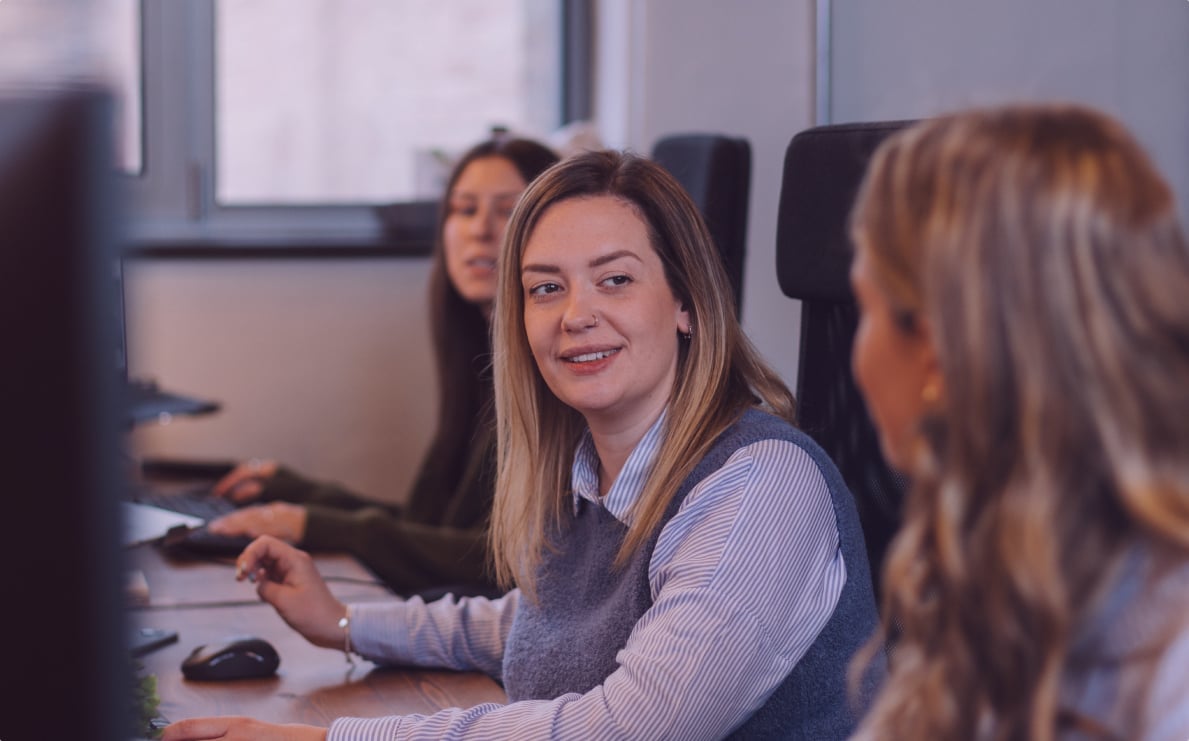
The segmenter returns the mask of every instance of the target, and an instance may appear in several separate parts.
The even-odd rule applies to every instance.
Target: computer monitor
[[[0,521],[0,582],[6,635],[0,661],[0,693],[6,710],[0,718],[0,739],[43,738],[128,739],[132,672],[124,648],[119,530],[119,401],[112,349],[118,340],[111,301],[111,264],[116,255],[118,216],[115,175],[110,163],[110,98],[101,90],[82,86],[37,92],[0,92],[0,345],[0,380],[5,398],[0,459],[6,503]]]
[[[111,268],[111,276],[114,282],[112,293],[114,297],[118,331],[115,352],[116,367],[120,378],[119,386],[123,395],[122,406],[125,423],[130,427],[140,423],[167,420],[173,416],[210,414],[219,410],[221,405],[213,400],[175,393],[159,388],[155,380],[136,378],[129,375],[125,308],[124,259],[115,259]]]

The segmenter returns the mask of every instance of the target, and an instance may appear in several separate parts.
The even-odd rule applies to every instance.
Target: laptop
[[[155,506],[134,501],[125,501],[121,503],[123,528],[121,543],[127,547],[155,541],[164,538],[173,528],[199,528],[207,522],[202,518]]]
[[[124,545],[129,546],[152,541],[175,557],[238,555],[252,540],[246,536],[228,536],[211,533],[205,528],[206,523],[236,509],[236,505],[228,499],[216,497],[209,492],[214,479],[199,480],[183,479],[130,483],[127,501],[123,502],[126,521]],[[145,463],[146,472],[170,464],[166,462]],[[189,467],[225,464],[208,464],[177,462],[178,466]]]

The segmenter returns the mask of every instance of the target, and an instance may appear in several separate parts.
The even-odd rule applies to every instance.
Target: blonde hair
[[[890,677],[859,733],[862,738],[1054,739],[1059,720],[1058,693],[1070,640],[1127,551],[1138,545],[1184,560],[1189,544],[1189,253],[1170,191],[1135,141],[1116,122],[1083,107],[1052,105],[1006,107],[966,112],[918,124],[886,141],[873,160],[852,215],[852,235],[870,260],[876,281],[899,314],[924,319],[937,352],[945,393],[944,407],[924,421],[912,493],[884,568],[883,632],[895,635]]]
[[[669,287],[690,313],[694,330],[689,340],[679,339],[678,370],[656,462],[634,511],[634,520],[619,554],[620,565],[657,526],[672,495],[717,437],[748,407],[763,403],[777,415],[793,420],[794,399],[777,375],[764,364],[741,330],[735,312],[733,294],[718,253],[697,209],[680,185],[660,165],[630,154],[599,151],[576,155],[545,172],[523,195],[509,223],[502,255],[493,325],[499,464],[491,534],[497,576],[506,587],[514,583],[532,599],[534,593],[534,575],[571,495],[570,476],[575,448],[586,426],[582,416],[552,395],[535,365],[523,326],[524,296],[520,275],[522,254],[542,215],[555,204],[571,199],[610,195],[631,205],[648,229],[651,244],[661,260]]]

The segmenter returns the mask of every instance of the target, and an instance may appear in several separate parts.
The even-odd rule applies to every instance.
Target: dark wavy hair
[[[450,491],[457,486],[465,468],[465,462],[476,433],[482,425],[493,425],[492,386],[490,371],[491,342],[488,323],[479,307],[465,300],[450,281],[445,264],[443,237],[445,224],[449,214],[449,199],[462,173],[474,161],[489,158],[502,158],[513,165],[527,184],[559,160],[558,155],[546,146],[529,139],[499,136],[479,143],[462,155],[453,168],[439,207],[429,287],[429,304],[438,389],[438,426],[417,480],[439,491]]]

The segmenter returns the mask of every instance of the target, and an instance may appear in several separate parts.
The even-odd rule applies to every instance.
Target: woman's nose
[[[472,235],[478,238],[494,238],[496,230],[495,225],[496,219],[494,210],[488,207],[480,207],[472,220]]]
[[[562,318],[562,329],[568,332],[578,332],[597,327],[600,322],[596,309],[576,291],[571,297]]]

